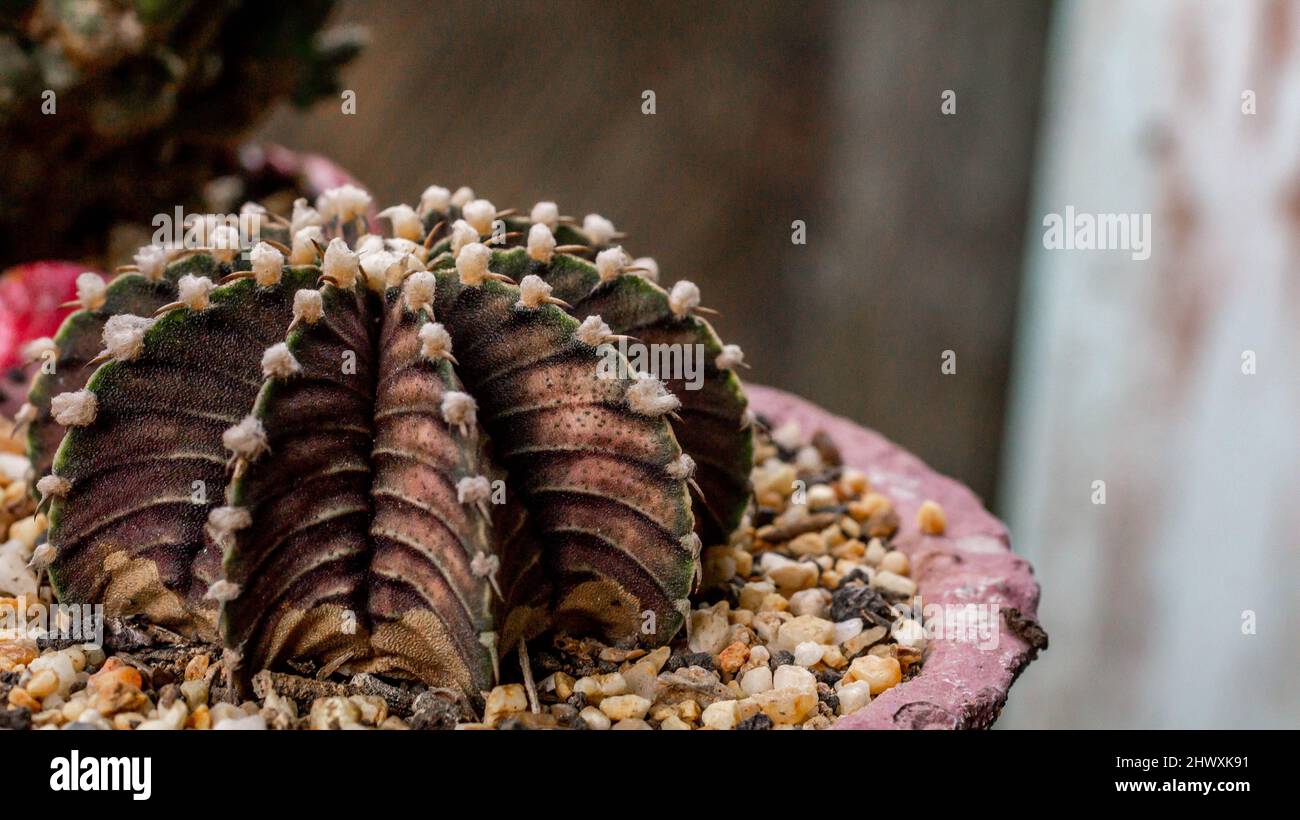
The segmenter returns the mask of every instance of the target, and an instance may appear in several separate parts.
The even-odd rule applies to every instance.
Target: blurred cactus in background
[[[233,0],[199,3],[188,0],[0,0],[0,138],[7,170],[0,177],[0,266],[38,258],[74,258],[108,264],[120,260],[117,251],[140,245],[141,230],[126,219],[177,207],[211,210],[291,189],[312,193],[299,175],[288,173],[259,150],[239,152],[239,141],[275,103],[286,99],[301,107],[338,90],[336,71],[359,52],[361,38],[358,30],[322,28],[333,2],[318,0],[273,5]]]

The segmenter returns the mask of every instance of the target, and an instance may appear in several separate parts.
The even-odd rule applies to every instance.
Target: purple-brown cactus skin
[[[699,570],[700,535],[725,538],[747,505],[751,446],[744,395],[730,368],[739,362],[700,317],[695,286],[664,291],[628,264],[609,266],[608,239],[537,219],[524,223],[465,192],[425,191],[419,211],[402,206],[380,213],[393,224],[391,238],[368,234],[369,195],[348,185],[297,209],[278,234],[251,247],[149,252],[147,270],[124,273],[65,324],[56,342],[94,372],[83,385],[42,376],[32,394],[42,404],[29,438],[50,520],[51,578],[60,600],[104,603],[109,615],[139,615],[184,635],[226,643],[245,681],[260,669],[312,661],[322,668],[390,674],[475,694],[493,685],[504,653],[549,629],[658,646],[679,632]],[[703,390],[673,392],[610,349],[618,328],[644,338],[704,345],[710,359]],[[613,355],[620,365],[612,374],[600,366]],[[52,458],[56,427],[67,431]]]

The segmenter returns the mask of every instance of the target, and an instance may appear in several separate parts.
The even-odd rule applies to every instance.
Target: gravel
[[[263,672],[254,677],[253,699],[238,699],[220,650],[189,643],[136,619],[106,624],[109,647],[0,635],[0,729],[51,728],[97,730],[489,729],[661,730],[726,729],[823,729],[919,671],[926,651],[926,632],[916,621],[898,620],[894,607],[916,593],[908,556],[889,545],[898,524],[890,500],[872,491],[864,474],[841,465],[824,435],[809,447],[798,429],[781,430],[786,448],[759,434],[753,480],[757,505],[727,544],[708,545],[702,553],[703,580],[689,617],[689,630],[667,647],[607,646],[593,639],[558,636],[530,648],[540,701],[535,708],[524,685],[506,682],[472,702],[454,693],[367,674],[318,681],[311,670]],[[17,592],[49,602],[49,587],[25,565],[44,540],[45,518],[37,514],[21,482],[0,475],[0,603],[14,606]],[[929,509],[932,528],[941,526],[942,509]],[[517,681],[516,669],[502,671]]]

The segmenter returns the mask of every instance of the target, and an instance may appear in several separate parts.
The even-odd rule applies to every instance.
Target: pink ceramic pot
[[[960,483],[932,471],[915,456],[875,433],[783,391],[752,385],[747,388],[755,411],[777,425],[795,419],[807,434],[823,429],[840,448],[845,464],[865,471],[873,488],[891,497],[902,521],[895,545],[908,555],[924,608],[941,607],[943,613],[953,613],[956,606],[986,615],[994,640],[983,638],[976,629],[930,637],[920,675],[876,697],[867,707],[835,723],[836,729],[937,728],[987,728],[997,718],[1015,679],[1046,645],[1046,635],[1036,622],[1040,590],[1030,565],[1011,551],[1006,526],[983,508],[981,500]],[[946,513],[947,527],[943,536],[924,536],[917,527],[917,509],[928,498],[940,503]]]

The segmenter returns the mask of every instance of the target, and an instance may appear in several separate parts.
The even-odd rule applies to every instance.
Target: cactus
[[[244,675],[296,661],[407,677],[473,694],[493,683],[503,654],[548,629],[661,645],[680,631],[698,573],[701,539],[728,535],[747,506],[751,442],[745,398],[733,371],[739,350],[722,344],[703,318],[693,284],[660,289],[652,261],[628,262],[606,221],[590,216],[583,231],[545,202],[526,220],[462,191],[428,188],[418,209],[400,205],[380,213],[393,227],[389,238],[366,233],[369,196],[350,186],[324,194],[314,210],[300,201],[289,221],[254,246],[228,241],[190,252],[143,248],[137,264],[105,286],[87,277],[81,304],[53,341],[60,365],[32,385],[28,440],[50,522],[49,575],[61,601],[102,601],[111,615],[137,614],[184,635],[226,643]],[[612,344],[634,330],[638,339],[700,343],[710,355],[702,390],[671,392],[656,377],[635,371]]]
[[[17,0],[0,4],[0,143],[5,146],[6,172],[0,179],[0,267],[37,258],[108,259],[112,232],[123,220],[142,219],[165,207],[201,208],[209,184],[220,180],[219,189],[238,179],[244,198],[266,198],[269,181],[244,168],[236,147],[244,134],[277,103],[288,98],[300,106],[337,91],[336,70],[360,51],[360,39],[352,29],[321,30],[333,2],[319,0],[273,5],[236,0],[202,3],[185,0]],[[161,162],[168,173],[155,173]]]

